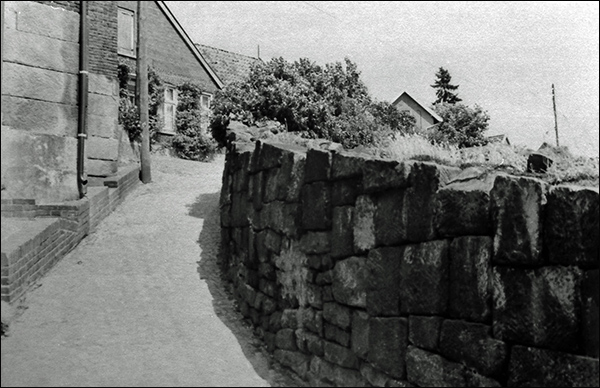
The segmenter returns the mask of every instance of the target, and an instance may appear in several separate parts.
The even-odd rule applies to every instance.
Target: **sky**
[[[167,5],[194,42],[250,56],[259,56],[265,61],[278,56],[290,61],[307,58],[318,64],[341,62],[347,57],[357,64],[362,78],[375,100],[392,102],[405,90],[428,108],[435,99],[435,74],[441,66],[449,71],[463,104],[473,107],[477,104],[490,115],[488,135],[506,134],[512,143],[536,149],[544,142],[556,144],[552,89],[554,83],[559,142],[576,155],[599,156],[599,2],[507,2],[293,1],[165,1]]]

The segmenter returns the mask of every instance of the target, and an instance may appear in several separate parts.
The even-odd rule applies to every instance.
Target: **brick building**
[[[2,198],[35,199],[39,204],[73,200],[83,196],[81,187],[85,173],[93,183],[117,174],[120,166],[137,162],[128,137],[118,125],[119,102],[118,65],[124,63],[134,70],[136,65],[137,1],[2,1],[2,129],[1,133],[2,155]],[[146,34],[148,47],[148,63],[166,83],[165,105],[159,109],[173,123],[177,99],[175,87],[188,80],[202,87],[207,103],[215,91],[222,87],[222,82],[204,59],[163,1],[146,2],[148,30]],[[80,157],[79,135],[81,122],[85,123],[86,139],[84,157]],[[87,74],[87,92],[84,99],[78,94],[80,89],[85,90],[81,83],[82,73]],[[88,68],[82,72],[80,56],[83,50],[87,53]],[[87,50],[81,43],[82,30],[87,30]],[[78,173],[78,164],[82,160],[84,174]],[[87,18],[82,23],[81,10],[86,10]],[[87,100],[87,109],[81,109],[82,101]]]

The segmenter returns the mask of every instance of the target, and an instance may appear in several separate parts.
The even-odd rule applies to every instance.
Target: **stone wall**
[[[80,8],[78,1],[7,1],[5,8],[4,62],[2,78],[2,169],[3,197],[36,199],[39,203],[78,199],[76,170],[77,162],[78,94]],[[90,69],[87,126],[89,139],[86,143],[86,171],[90,177],[106,177],[117,173],[120,142],[129,140],[118,128],[118,109],[119,103],[117,73],[117,2],[91,1],[89,5],[88,14],[90,29]]]
[[[318,148],[308,149],[266,142],[246,143],[230,141],[221,194],[222,271],[231,283],[242,314],[249,319],[276,359],[315,386],[598,386],[598,336],[599,198],[598,189],[563,186],[550,187],[539,179],[484,172],[473,168],[465,170],[417,161],[398,162],[375,159],[359,154]]]

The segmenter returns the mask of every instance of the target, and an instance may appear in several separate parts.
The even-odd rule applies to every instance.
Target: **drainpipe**
[[[87,118],[88,96],[88,87],[89,83],[88,76],[88,21],[87,14],[88,8],[87,1],[80,1],[80,52],[78,100],[79,109],[78,120],[78,131],[77,135],[78,145],[77,174],[77,183],[80,198],[84,198],[87,193],[87,175],[85,171],[85,142],[87,138]]]

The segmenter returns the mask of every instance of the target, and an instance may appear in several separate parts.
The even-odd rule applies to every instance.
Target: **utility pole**
[[[559,138],[558,134],[557,117],[556,105],[555,98],[555,88],[553,83],[552,86],[552,92],[553,106],[554,114],[555,128],[556,142],[556,146],[559,147]]]
[[[137,62],[136,60],[137,68],[136,97],[142,131],[141,160],[141,179],[143,183],[151,183],[151,178],[150,145],[149,132],[148,89],[148,74],[146,33],[146,8],[145,1],[138,1],[137,4]]]

